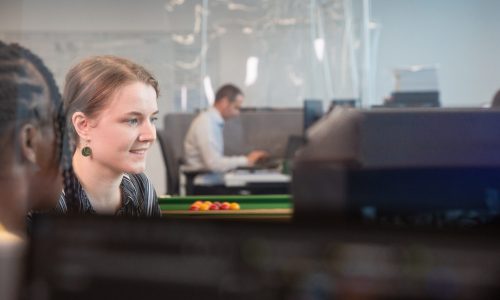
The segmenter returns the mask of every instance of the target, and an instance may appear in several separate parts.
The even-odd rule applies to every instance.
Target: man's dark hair
[[[235,101],[237,96],[240,95],[244,95],[242,91],[236,86],[232,84],[226,84],[221,87],[220,87],[216,93],[215,99],[215,103],[226,97],[230,101],[228,102],[233,102]]]

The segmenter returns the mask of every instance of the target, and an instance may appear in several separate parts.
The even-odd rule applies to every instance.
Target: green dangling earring
[[[84,149],[83,147],[81,152],[84,157],[88,157],[92,155],[92,150],[89,146],[85,146]]]

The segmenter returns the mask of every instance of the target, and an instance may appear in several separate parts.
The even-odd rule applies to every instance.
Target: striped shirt
[[[120,187],[122,192],[122,201],[121,205],[114,215],[119,216],[153,216],[157,217],[161,216],[160,208],[155,190],[152,184],[145,174],[124,174]],[[86,193],[80,183],[75,176],[75,186],[78,203],[74,208],[70,210],[63,190],[61,194],[56,209],[56,213],[67,214],[65,213],[78,214],[97,214],[92,205]]]

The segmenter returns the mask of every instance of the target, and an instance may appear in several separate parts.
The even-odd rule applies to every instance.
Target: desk
[[[279,172],[275,170],[261,170],[251,171],[241,170],[237,170],[228,173],[224,175],[224,182],[226,186],[231,187],[240,187],[247,186],[253,184],[289,184],[290,180],[290,176]]]
[[[201,175],[195,179],[195,184],[185,191],[190,195],[253,195],[286,194],[290,193],[289,185],[291,180],[290,175],[284,174],[276,170],[235,170],[225,174],[219,173],[211,173]],[[186,190],[181,185],[181,191]],[[185,183],[185,180],[180,181]]]
[[[292,216],[293,208],[292,200],[290,195],[219,195],[217,196],[212,195],[208,196],[160,196],[159,201],[162,215],[170,217],[213,219],[251,219],[274,220],[290,220]],[[224,210],[202,211],[189,211],[190,205],[198,200],[204,201],[237,202],[240,206],[240,210]]]

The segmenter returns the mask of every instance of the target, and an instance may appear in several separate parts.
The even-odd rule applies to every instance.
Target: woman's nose
[[[140,135],[139,136],[139,140],[144,142],[145,141],[154,141],[156,138],[156,129],[154,125],[150,122],[145,122],[141,129]]]

